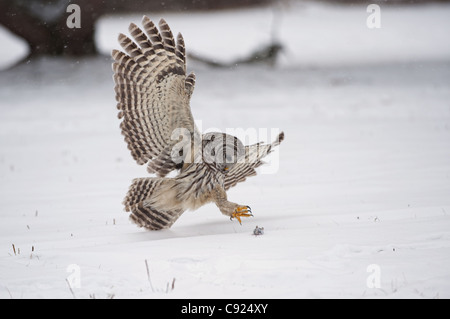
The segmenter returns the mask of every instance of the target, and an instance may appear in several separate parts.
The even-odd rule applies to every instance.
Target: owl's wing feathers
[[[177,163],[172,162],[170,155],[172,148],[179,140],[171,139],[172,134],[176,128],[185,128],[192,134],[197,133],[189,103],[195,84],[195,75],[192,73],[186,76],[186,63],[184,41],[180,33],[178,34],[176,43],[170,28],[162,18],[159,23],[160,31],[148,17],[144,16],[142,21],[145,32],[134,24],[130,24],[129,31],[135,42],[123,34],[119,34],[119,42],[126,53],[116,50],[112,51],[114,76],[117,105],[119,112],[118,117],[122,120],[120,127],[133,157],[139,165],[148,164],[148,171],[163,176],[177,167]]]
[[[251,145],[245,147],[245,161],[236,163],[229,171],[225,176],[224,185],[225,191],[232,187],[236,185],[237,183],[245,181],[247,177],[256,176],[256,168],[265,163],[261,160],[271,152],[272,152],[273,148],[279,145],[284,139],[284,134],[285,133],[281,132],[273,143],[269,144],[264,144],[263,142]]]

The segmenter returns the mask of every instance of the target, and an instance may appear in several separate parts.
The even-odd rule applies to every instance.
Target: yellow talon
[[[232,214],[230,218],[230,220],[234,218],[236,218],[241,225],[241,217],[249,217],[253,216],[251,210],[252,209],[248,206],[238,206]]]

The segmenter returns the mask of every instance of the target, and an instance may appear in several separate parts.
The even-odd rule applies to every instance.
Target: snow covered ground
[[[203,129],[254,128],[262,140],[271,141],[271,128],[283,130],[287,139],[280,145],[278,169],[274,157],[271,163],[276,173],[253,177],[228,192],[231,201],[250,205],[255,215],[239,224],[224,217],[213,204],[185,213],[169,231],[149,232],[131,225],[121,203],[132,178],[146,176],[145,168],[135,165],[121,136],[116,115],[110,59],[106,57],[77,61],[61,59],[33,61],[0,74],[0,298],[411,298],[450,298],[450,40],[444,33],[450,29],[450,5],[381,8],[381,29],[367,29],[365,6],[340,7],[309,3],[271,9],[255,9],[236,12],[149,15],[156,20],[164,16],[175,32],[182,31],[188,50],[224,61],[250,53],[258,44],[270,41],[272,21],[278,26],[273,33],[287,47],[277,66],[242,66],[231,69],[214,69],[191,62],[187,67],[197,73],[197,84],[191,103],[194,117],[201,122]],[[140,15],[121,17],[106,17],[99,22],[97,40],[104,53],[116,46],[117,32],[126,32],[129,21],[140,23]],[[17,41],[14,50],[0,49],[2,61],[11,61],[12,52],[23,54],[23,46]],[[251,235],[256,225],[266,228],[264,236]],[[2,29],[0,37],[14,43],[14,39]],[[147,278],[146,259],[152,284]]]

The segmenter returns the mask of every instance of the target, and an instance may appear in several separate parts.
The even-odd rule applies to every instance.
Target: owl
[[[155,176],[134,179],[123,202],[126,211],[130,213],[130,219],[139,226],[151,230],[169,229],[186,210],[194,210],[210,202],[215,203],[222,214],[241,223],[241,218],[253,216],[250,207],[228,201],[226,191],[248,177],[256,175],[255,169],[263,164],[262,159],[274,149],[284,138],[284,133],[280,133],[272,144],[260,143],[246,146],[237,138],[228,134],[213,132],[202,134],[196,127],[190,106],[190,100],[195,84],[195,73],[186,73],[186,62],[185,45],[182,35],[178,34],[175,42],[171,29],[163,18],[159,22],[159,30],[149,18],[144,16],[142,22],[143,30],[132,22],[129,27],[129,31],[134,41],[124,34],[119,35],[118,40],[124,51],[112,50],[116,99],[121,130],[133,158],[140,165],[147,164],[147,171]],[[173,170],[172,177],[166,177]]]

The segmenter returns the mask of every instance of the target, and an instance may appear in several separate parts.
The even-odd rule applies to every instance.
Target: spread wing
[[[192,73],[186,76],[186,62],[184,41],[182,35],[178,34],[176,43],[170,29],[165,20],[161,19],[159,23],[160,32],[148,17],[144,16],[142,22],[145,32],[133,23],[129,25],[129,31],[134,41],[121,33],[118,39],[120,44],[126,53],[116,50],[112,51],[115,88],[119,120],[122,119],[120,126],[126,142],[133,158],[141,165],[148,163],[148,171],[163,176],[181,165],[172,158],[171,153],[174,145],[179,142],[180,134],[174,130],[181,129],[191,134],[199,134],[195,126],[189,104],[195,83],[195,75]]]
[[[228,172],[225,176],[224,185],[225,190],[227,190],[235,185],[239,182],[245,181],[247,177],[250,177],[256,175],[256,168],[260,166],[265,163],[261,160],[272,151],[274,147],[278,146],[284,139],[284,134],[285,133],[281,132],[278,137],[273,143],[269,144],[259,143],[251,145],[245,147],[245,161],[239,162],[234,165]]]

